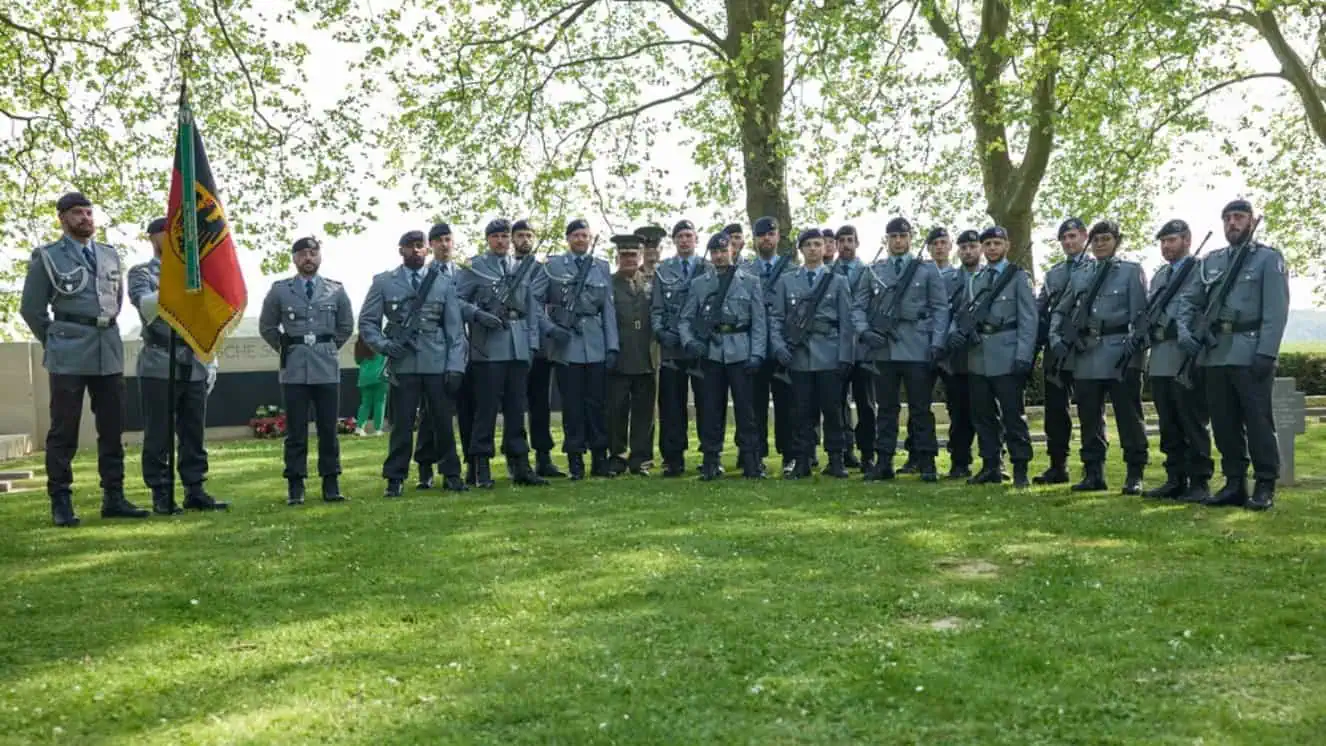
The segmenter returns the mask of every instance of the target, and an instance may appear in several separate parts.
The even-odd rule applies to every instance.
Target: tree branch
[[[286,138],[284,133],[270,122],[260,110],[258,91],[250,72],[239,51],[232,40],[220,9],[219,0],[211,0],[211,7],[224,41],[235,59],[246,81],[251,96],[253,112],[268,129],[275,134],[279,145],[284,145]]]
[[[1297,52],[1284,37],[1273,10],[1263,10],[1256,13],[1252,21],[1272,50],[1282,67],[1281,76],[1293,86],[1301,101],[1305,116],[1322,145],[1326,147],[1326,99],[1326,93],[1314,80],[1309,69]]]
[[[569,133],[558,141],[555,151],[565,142],[583,133],[585,137],[573,168],[578,169],[583,160],[589,144],[597,130],[612,122],[638,115],[653,108],[678,101],[696,93],[715,80],[717,75],[711,74],[704,77],[693,86],[684,90],[614,114],[608,115]]]
[[[23,25],[13,20],[8,14],[0,13],[0,24],[37,38],[47,42],[56,42],[77,45],[85,45],[95,47],[112,56],[120,56],[124,54],[123,50],[117,52],[106,44],[88,39],[81,39],[63,36],[56,34],[47,34],[37,29]]]
[[[922,0],[920,7],[933,32],[955,57],[959,63],[966,67],[970,62],[972,50],[941,14],[940,10],[934,0]]]
[[[558,32],[564,31],[599,0],[577,0],[558,8],[529,26],[502,37],[494,39],[483,39],[465,42],[458,48],[458,52],[471,47],[496,46],[506,45],[536,31],[569,10],[574,10],[570,16],[559,23]],[[557,37],[556,33],[553,39],[542,49],[545,53],[550,50]]]
[[[714,32],[681,9],[675,0],[660,0],[677,18],[707,39],[718,48],[722,49],[726,47],[725,41]]]

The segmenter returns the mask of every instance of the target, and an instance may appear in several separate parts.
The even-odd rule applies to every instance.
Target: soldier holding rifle
[[[1072,416],[1070,410],[1073,382],[1071,361],[1056,360],[1048,346],[1052,310],[1065,295],[1074,276],[1091,272],[1091,253],[1086,251],[1087,228],[1079,218],[1071,217],[1062,222],[1058,230],[1058,240],[1066,258],[1048,271],[1037,298],[1038,310],[1040,316],[1038,346],[1046,348],[1044,361],[1045,383],[1044,423],[1051,466],[1032,480],[1036,484],[1062,484],[1070,481],[1067,463],[1072,435]]]
[[[697,430],[703,431],[702,392],[698,359],[686,352],[679,334],[681,312],[688,298],[692,281],[711,270],[705,258],[694,256],[698,238],[693,224],[688,220],[681,220],[674,226],[671,237],[678,253],[657,265],[652,279],[650,325],[654,336],[659,342],[661,359],[658,384],[659,444],[664,466],[663,477],[679,477],[685,473],[684,455],[688,447],[688,387],[692,390],[696,409]]]

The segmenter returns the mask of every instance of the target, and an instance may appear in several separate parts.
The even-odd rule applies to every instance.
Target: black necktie
[[[690,275],[691,265],[689,260],[682,260],[683,279],[688,280]]]
[[[895,273],[900,276],[902,272],[903,266],[904,261],[902,257],[896,257],[895,260]]]
[[[813,289],[817,273],[817,272],[812,271],[807,273],[808,289]]]
[[[420,284],[420,280],[417,272],[412,271],[410,275],[410,280],[413,290],[418,291]]]
[[[313,283],[311,279],[306,279],[304,285],[305,283],[305,294],[307,299],[311,301],[313,297],[314,291]]]
[[[96,261],[95,254],[90,243],[82,248],[83,254],[90,268],[95,272],[96,268]]]

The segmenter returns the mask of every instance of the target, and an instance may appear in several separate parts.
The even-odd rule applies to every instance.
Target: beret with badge
[[[724,231],[712,235],[708,240],[706,249],[710,252],[723,251],[728,248],[730,241],[729,235]]]
[[[589,230],[589,224],[582,218],[576,218],[567,223],[565,233],[568,236],[577,231],[582,230]]]
[[[771,216],[765,216],[756,220],[753,226],[753,230],[756,235],[765,235],[778,230],[778,223],[777,219]]]
[[[1174,219],[1165,223],[1156,234],[1155,239],[1160,240],[1172,236],[1190,235],[1190,229],[1187,223],[1180,219]]]
[[[444,222],[440,222],[434,224],[430,229],[428,233],[428,240],[435,240],[444,236],[451,235],[451,229],[448,223]]]
[[[980,234],[978,239],[982,242],[994,239],[999,239],[1008,240],[1008,235],[1006,229],[1001,226],[992,226],[985,228]]]
[[[74,191],[66,193],[59,198],[56,204],[58,214],[62,213],[75,207],[91,207],[92,204],[82,193]]]

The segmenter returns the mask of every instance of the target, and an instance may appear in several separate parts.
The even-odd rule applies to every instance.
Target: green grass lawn
[[[1326,504],[1326,426],[1300,438],[1299,469],[1310,485],[1284,491],[1270,514],[1156,503],[1117,495],[1073,496],[1064,489],[1011,490],[902,480],[879,486],[824,478],[798,483],[620,478],[538,490],[509,487],[457,497],[436,491],[385,502],[378,476],[385,440],[345,440],[347,505],[285,507],[278,443],[242,442],[213,447],[213,492],[235,503],[230,513],[114,523],[98,519],[91,459],[79,459],[81,529],[54,530],[41,492],[0,496],[0,743],[701,744],[1309,744],[1326,742]]]

